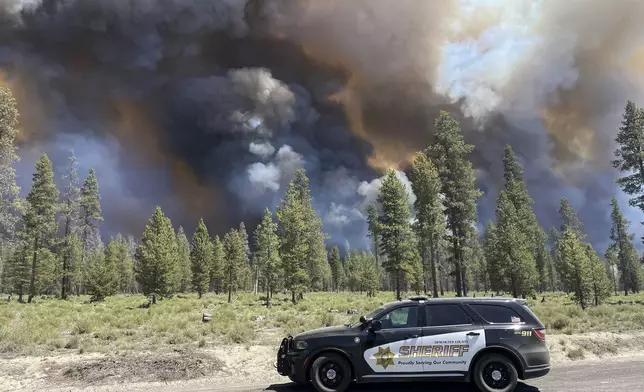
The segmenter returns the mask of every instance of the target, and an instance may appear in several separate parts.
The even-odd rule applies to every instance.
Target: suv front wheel
[[[476,364],[473,377],[476,385],[482,392],[510,392],[514,391],[518,382],[518,373],[513,363],[506,356],[498,354],[488,354],[481,358]]]
[[[344,392],[348,387],[351,381],[351,370],[347,361],[340,355],[328,353],[320,355],[313,363],[311,367],[310,374],[311,384],[320,392]]]

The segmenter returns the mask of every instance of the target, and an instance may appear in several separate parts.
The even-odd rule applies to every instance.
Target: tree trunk
[[[467,297],[468,289],[466,280],[466,276],[467,266],[463,265],[461,268],[461,285],[463,293],[463,296]]]
[[[437,250],[434,244],[433,238],[430,244],[430,265],[432,281],[432,293],[434,298],[438,298],[437,276],[436,269],[436,264],[438,260]]]
[[[30,285],[29,293],[28,298],[28,303],[31,303],[34,296],[35,296],[36,292],[35,284],[36,270],[37,257],[38,243],[38,235],[36,235],[34,239],[34,248],[32,262],[32,267]]]
[[[400,289],[400,270],[397,270],[396,273],[396,296],[397,300],[401,300]]]
[[[232,285],[233,284],[229,285],[228,294],[228,303],[231,303],[232,299]]]
[[[267,277],[266,282],[266,307],[269,308],[270,308],[271,304],[270,303],[270,287],[269,280]]]
[[[198,292],[198,298],[201,299],[202,297],[202,293],[200,289]]]
[[[295,291],[294,290],[291,290],[292,296],[292,303],[294,304],[298,303],[296,302],[296,298]]]

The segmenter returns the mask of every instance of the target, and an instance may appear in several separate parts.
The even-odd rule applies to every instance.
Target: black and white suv
[[[297,383],[310,383],[320,392],[344,392],[351,383],[415,381],[456,381],[473,382],[483,392],[509,392],[514,390],[519,380],[545,376],[550,370],[550,356],[545,340],[545,330],[543,325],[528,307],[525,300],[506,298],[450,298],[430,299],[420,296],[386,304],[373,311],[354,324],[317,329],[283,339],[277,357],[277,372]]]

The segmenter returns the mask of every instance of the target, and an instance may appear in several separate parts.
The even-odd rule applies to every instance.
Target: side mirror
[[[366,323],[367,320],[366,319],[363,314],[361,317],[360,315],[359,322],[362,324]]]
[[[370,330],[374,332],[378,331],[382,329],[382,324],[380,320],[375,320],[373,321],[372,321],[370,326]]]

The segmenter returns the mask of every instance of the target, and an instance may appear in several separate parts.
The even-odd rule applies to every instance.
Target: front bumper
[[[288,376],[291,380],[304,383],[307,378],[305,374],[306,360],[306,351],[293,351],[292,346],[293,338],[290,336],[283,339],[277,354],[277,361],[275,366],[279,375]]]

